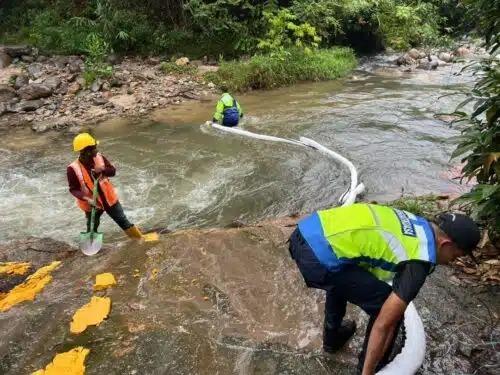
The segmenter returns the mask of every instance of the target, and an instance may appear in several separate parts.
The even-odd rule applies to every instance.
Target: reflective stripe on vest
[[[80,183],[80,187],[85,197],[92,198],[92,192],[94,185],[93,180],[90,176],[85,168],[78,159],[69,165],[74,171]],[[99,187],[108,205],[112,206],[117,203],[118,199],[115,188],[114,187],[107,177],[101,177],[99,181]],[[91,212],[91,206],[87,201],[76,199],[77,204],[84,212]],[[94,166],[97,168],[104,168],[105,164],[102,156],[99,152],[94,159]],[[100,194],[97,198],[97,206],[99,209],[103,209],[103,205]]]
[[[422,260],[436,264],[436,255],[434,235],[430,223],[425,219],[404,211],[383,206],[363,204],[355,204],[350,206],[317,211],[310,216],[300,221],[298,225],[300,232],[312,249],[320,262],[332,272],[340,270],[346,264],[359,264],[370,270],[375,276],[385,279],[389,278],[401,262],[412,260]]]

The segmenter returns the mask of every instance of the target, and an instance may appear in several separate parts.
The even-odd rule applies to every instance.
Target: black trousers
[[[345,315],[347,302],[357,305],[370,316],[362,351],[359,357],[359,368],[363,365],[371,329],[376,318],[385,301],[392,291],[391,287],[384,282],[379,280],[366,270],[354,264],[346,266],[343,270],[336,272],[329,272],[319,261],[297,228],[291,235],[289,248],[291,256],[295,261],[308,287],[326,290],[324,330],[334,330],[339,327]],[[387,364],[392,348],[390,348],[379,365],[378,369]]]
[[[109,207],[105,207],[106,212],[115,222],[122,230],[126,230],[133,226],[129,221],[124,212],[120,202],[119,202]],[[100,222],[100,218],[104,211],[105,210],[97,209],[95,214],[94,225],[94,231],[96,231],[99,226]],[[90,226],[91,212],[87,212],[85,213],[87,220],[87,232],[91,231],[90,230]]]

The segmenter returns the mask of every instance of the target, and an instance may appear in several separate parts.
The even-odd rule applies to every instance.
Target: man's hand
[[[388,349],[394,336],[395,330],[403,317],[407,305],[398,295],[393,292],[388,297],[378,315],[372,328],[370,335],[364,364],[362,375],[373,375],[377,365]]]
[[[93,199],[89,197],[84,197],[85,201],[91,206],[95,206]]]

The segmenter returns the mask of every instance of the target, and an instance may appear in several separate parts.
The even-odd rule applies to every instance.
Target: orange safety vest
[[[92,198],[92,193],[94,186],[93,180],[85,168],[78,159],[69,165],[74,171],[80,183],[81,190],[86,197]],[[100,190],[103,194],[106,201],[109,206],[112,206],[118,202],[118,197],[115,188],[107,177],[101,176],[99,179],[99,186]],[[76,198],[77,205],[84,211],[87,212],[91,212],[91,206],[87,201]],[[104,168],[105,164],[102,156],[99,152],[94,158],[94,164],[96,168]],[[100,195],[97,196],[97,206],[100,210],[104,208]]]

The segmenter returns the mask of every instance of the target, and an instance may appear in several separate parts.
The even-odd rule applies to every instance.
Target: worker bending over
[[[223,94],[217,103],[215,112],[213,116],[213,122],[221,124],[224,126],[233,127],[237,126],[239,124],[239,120],[243,117],[243,112],[241,106],[233,96],[226,92],[228,88],[222,87],[224,92]]]
[[[297,264],[307,286],[325,290],[326,296],[323,342],[324,351],[331,353],[340,349],[355,332],[356,328],[354,321],[343,321],[347,302],[357,305],[370,316],[362,351],[359,357],[358,371],[365,375],[374,374],[388,362],[396,334],[408,304],[415,298],[427,277],[437,264],[446,264],[461,256],[472,253],[480,238],[479,229],[469,217],[456,213],[441,214],[434,223],[408,212],[390,207],[371,204],[355,204],[350,206],[320,210],[301,220],[290,238],[290,254]],[[385,281],[392,281],[392,287]]]

